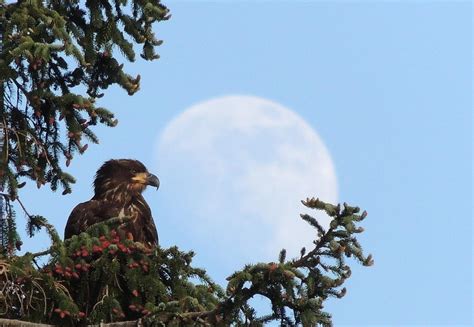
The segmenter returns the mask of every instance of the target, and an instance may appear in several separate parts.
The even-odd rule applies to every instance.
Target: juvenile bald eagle
[[[159,179],[154,175],[148,172],[146,168],[140,161],[128,159],[121,159],[117,160],[109,160],[102,165],[97,172],[94,182],[94,189],[95,193],[91,200],[80,204],[75,207],[69,217],[65,229],[65,240],[84,231],[90,226],[94,224],[114,217],[125,216],[130,216],[132,220],[119,227],[123,230],[131,234],[135,242],[141,242],[149,246],[158,245],[158,234],[152,216],[151,211],[142,194],[147,185],[154,186],[158,189],[159,185]]]

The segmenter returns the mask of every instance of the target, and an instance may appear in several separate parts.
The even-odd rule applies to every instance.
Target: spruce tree
[[[98,143],[93,130],[98,123],[113,127],[118,123],[112,112],[95,104],[110,85],[118,84],[132,96],[139,88],[140,77],[127,75],[121,60],[135,61],[135,44],[141,45],[141,57],[146,60],[158,59],[154,48],[162,43],[155,38],[151,25],[169,18],[168,9],[157,0],[89,0],[85,1],[31,0],[6,3],[0,0],[0,114],[0,319],[13,319],[64,326],[78,326],[103,322],[115,322],[140,319],[146,326],[261,326],[271,321],[277,321],[283,326],[331,326],[331,315],[323,310],[327,297],[343,297],[347,290],[342,286],[351,273],[348,257],[366,266],[373,265],[372,256],[365,256],[355,235],[364,231],[358,225],[368,214],[349,204],[333,205],[311,197],[301,202],[304,206],[324,212],[333,219],[326,231],[312,215],[301,216],[315,232],[314,246],[310,249],[302,248],[299,258],[287,258],[285,249],[273,261],[248,265],[229,275],[225,289],[214,283],[204,270],[192,266],[193,252],[183,252],[176,248],[147,248],[124,235],[116,226],[129,223],[129,217],[111,217],[106,221],[92,226],[85,232],[63,241],[54,228],[44,217],[30,214],[20,201],[19,190],[30,180],[40,187],[47,184],[54,191],[60,188],[65,195],[70,192],[74,178],[65,171],[76,154],[83,154],[87,149],[87,142]],[[17,235],[12,201],[17,201],[28,218],[27,230],[31,238],[38,229],[46,229],[52,244],[46,251],[17,255],[13,252],[22,244]],[[267,298],[271,304],[272,314],[261,316],[248,302],[257,295]],[[39,265],[37,259],[45,256],[48,262]]]
[[[88,142],[98,143],[98,139],[93,130],[96,125],[116,126],[117,121],[111,111],[96,105],[97,99],[103,96],[102,91],[115,84],[121,86],[131,96],[139,89],[140,76],[133,77],[125,72],[122,60],[134,61],[136,56],[134,45],[141,45],[141,57],[146,60],[158,59],[155,49],[162,42],[156,38],[152,28],[153,24],[169,18],[168,9],[157,0],[143,0],[87,1],[83,1],[32,0],[10,3],[0,0],[0,32],[2,39],[0,58],[0,128],[3,137],[0,156],[0,189],[5,189],[11,201],[17,197],[18,189],[24,186],[26,181],[31,180],[39,187],[48,184],[52,190],[62,189],[63,194],[71,193],[71,185],[76,180],[64,170],[77,153],[82,154],[88,149]]]

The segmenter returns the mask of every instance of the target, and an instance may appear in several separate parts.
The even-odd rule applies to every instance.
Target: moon
[[[320,212],[309,211],[299,202],[307,197],[318,197],[322,200],[333,203],[337,202],[337,180],[334,166],[326,146],[313,128],[293,111],[275,102],[254,96],[222,96],[193,105],[169,122],[158,138],[155,153],[158,173],[162,182],[160,201],[157,205],[160,242],[195,250],[198,262],[219,275],[227,275],[249,263],[276,261],[281,248],[286,248],[288,257],[296,257],[304,245],[308,250],[317,236],[317,231],[299,217],[300,213],[310,213],[321,222],[323,226],[328,226],[328,217]]]

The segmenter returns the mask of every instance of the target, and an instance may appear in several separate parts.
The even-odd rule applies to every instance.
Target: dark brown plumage
[[[141,242],[149,246],[158,245],[158,234],[152,216],[151,211],[142,194],[147,185],[159,187],[159,179],[154,175],[149,173],[146,168],[140,161],[128,159],[121,159],[117,160],[109,160],[102,165],[97,172],[94,182],[94,188],[95,194],[91,200],[80,204],[75,207],[71,213],[68,219],[65,230],[65,240],[84,231],[90,226],[94,224],[115,217],[124,216],[128,216],[133,219],[119,227],[126,232],[131,234],[136,242]]]

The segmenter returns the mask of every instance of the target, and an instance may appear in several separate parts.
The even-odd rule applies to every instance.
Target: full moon
[[[198,254],[196,260],[214,273],[227,275],[249,263],[276,261],[281,248],[286,248],[289,258],[298,256],[303,245],[309,250],[317,235],[316,230],[300,218],[300,213],[309,213],[319,220],[323,226],[327,226],[329,220],[323,213],[310,211],[299,202],[307,197],[317,197],[330,203],[337,202],[337,181],[334,167],[327,149],[315,130],[293,111],[277,103],[261,98],[250,96],[225,96],[195,104],[172,120],[158,137],[156,149],[157,171],[162,182],[157,221],[161,242],[167,245],[177,245],[181,248],[194,250]]]

